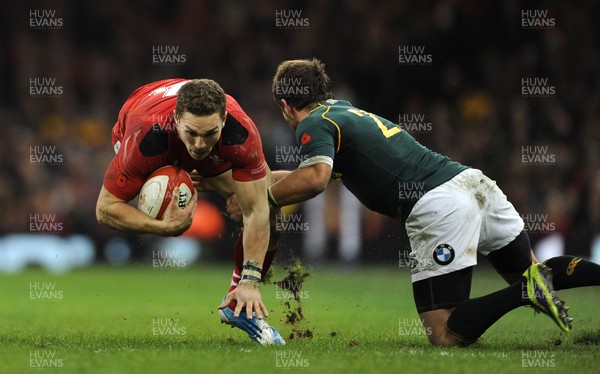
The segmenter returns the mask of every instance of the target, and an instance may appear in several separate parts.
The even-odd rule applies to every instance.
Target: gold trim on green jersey
[[[330,122],[337,128],[338,134],[338,144],[336,148],[336,153],[338,153],[341,145],[341,130],[339,126],[336,122],[329,118],[325,116],[328,112],[330,110],[331,106],[325,106],[319,103],[318,106],[311,110],[310,113],[320,108],[327,108],[324,113],[322,113],[321,117],[326,120]]]

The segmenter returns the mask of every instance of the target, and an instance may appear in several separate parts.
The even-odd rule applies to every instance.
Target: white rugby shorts
[[[405,224],[411,247],[410,260],[412,281],[414,282],[449,273],[477,264],[477,252],[486,255],[505,246],[515,239],[524,227],[524,222],[507,198],[495,182],[476,169],[467,169],[448,181],[429,191],[418,200],[408,217]]]

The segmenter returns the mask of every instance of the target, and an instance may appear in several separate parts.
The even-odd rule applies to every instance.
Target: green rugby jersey
[[[468,167],[430,150],[419,143],[409,134],[391,121],[356,108],[346,101],[330,99],[322,102],[312,109],[309,116],[300,122],[296,130],[297,141],[300,146],[300,152],[304,161],[316,156],[327,156],[333,159],[333,171],[332,178],[339,179],[368,208],[396,219],[405,219],[417,200],[428,191],[449,180]]]

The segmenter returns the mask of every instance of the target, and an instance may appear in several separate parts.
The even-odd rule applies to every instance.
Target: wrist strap
[[[250,284],[258,286],[261,280],[262,266],[256,262],[250,261],[246,261],[243,266],[242,270],[241,277],[239,284]]]
[[[275,209],[279,208],[279,204],[277,202],[274,198],[271,189],[271,187],[269,187],[268,186],[267,191],[268,202],[271,207]]]

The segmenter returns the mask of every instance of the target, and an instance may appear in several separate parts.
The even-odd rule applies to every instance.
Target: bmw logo
[[[455,256],[455,251],[450,245],[446,244],[439,244],[435,249],[433,253],[433,258],[436,263],[440,265],[448,265],[454,260]]]

